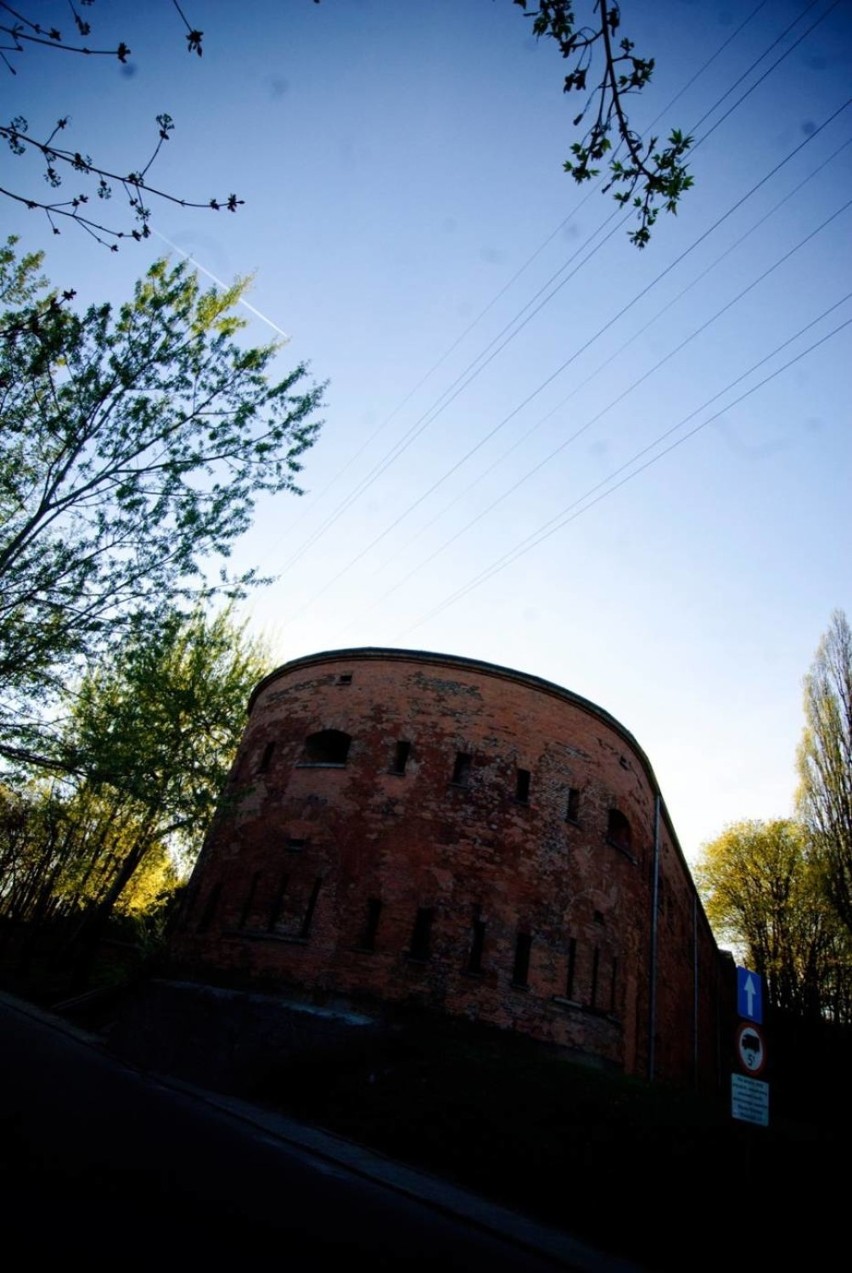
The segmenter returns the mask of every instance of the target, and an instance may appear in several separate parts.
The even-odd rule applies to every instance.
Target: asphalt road
[[[22,1250],[28,1263],[42,1257],[85,1258],[89,1269],[156,1262],[270,1258],[290,1269],[313,1269],[347,1260],[377,1270],[398,1268],[543,1273],[566,1268],[581,1273],[641,1273],[636,1267],[591,1250],[563,1235],[353,1145],[269,1112],[134,1069],[112,1057],[100,1041],[22,1002],[0,995],[0,1222],[5,1251]]]

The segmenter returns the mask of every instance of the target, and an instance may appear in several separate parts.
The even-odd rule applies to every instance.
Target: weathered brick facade
[[[719,955],[648,760],[632,736],[602,709],[551,683],[476,660],[413,651],[367,648],[316,654],[284,664],[257,686],[225,801],[193,874],[183,918],[173,938],[172,955],[188,973],[297,990],[319,1002],[419,1003],[519,1031],[635,1075],[712,1083],[716,1075]]]

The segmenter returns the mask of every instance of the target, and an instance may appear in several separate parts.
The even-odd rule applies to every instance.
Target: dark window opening
[[[598,947],[595,946],[593,954],[591,984],[591,990],[590,1003],[592,1008],[597,1007],[599,969],[600,961],[600,952]]]
[[[391,772],[400,775],[404,774],[411,750],[411,743],[405,740],[401,740],[396,743],[395,753]]]
[[[599,925],[605,925],[605,918],[602,912],[598,910],[594,910],[594,922]]]
[[[221,881],[214,885],[209,894],[201,917],[198,926],[198,932],[206,932],[210,928],[217,909],[221,893]]]
[[[283,903],[289,880],[289,875],[285,872],[281,877],[273,898],[268,921],[268,929],[271,931],[276,927],[280,920],[283,907]]]
[[[423,961],[429,960],[430,952],[431,932],[434,915],[434,908],[418,908],[410,942],[409,957],[414,960]]]
[[[515,797],[518,802],[523,803],[529,802],[531,776],[529,770],[521,768],[516,768],[516,788]]]
[[[246,927],[251,913],[253,904],[261,876],[261,872],[257,871],[253,875],[251,879],[250,886],[245,899],[240,918],[239,925],[242,928]]]
[[[368,951],[374,951],[376,939],[382,908],[382,901],[377,898],[369,898],[367,902],[367,912],[365,925],[358,943],[360,949]]]
[[[517,987],[526,987],[528,983],[530,956],[532,941],[532,934],[524,932],[518,932],[516,939],[515,957],[512,978],[512,984]]]
[[[573,937],[569,939],[568,948],[568,958],[566,982],[566,998],[573,1000],[574,998],[576,965],[576,938]]]
[[[303,763],[312,764],[345,765],[352,739],[347,733],[332,729],[328,729],[312,734],[306,739],[304,751]]]
[[[288,836],[286,840],[286,846],[289,851],[300,851],[306,848],[309,842],[308,839],[299,837]]]
[[[571,788],[568,791],[566,814],[566,820],[576,824],[579,820],[579,808],[580,794],[579,789]]]
[[[315,881],[310,895],[300,931],[300,937],[303,939],[308,939],[315,910],[322,884],[322,877],[317,877]]]
[[[607,838],[613,845],[628,853],[631,851],[631,829],[627,818],[620,810],[613,808],[608,812]]]
[[[349,673],[345,673],[338,675],[336,684],[340,685],[351,685],[353,678],[353,674]]]
[[[257,773],[265,773],[269,768],[275,749],[275,741],[266,744],[259,763]]]
[[[481,917],[481,909],[478,905],[474,910],[471,941],[468,964],[468,972],[475,974],[481,973],[485,936],[485,923]]]
[[[452,779],[453,785],[468,785],[470,778],[472,759],[471,755],[467,753],[457,752],[455,760]]]

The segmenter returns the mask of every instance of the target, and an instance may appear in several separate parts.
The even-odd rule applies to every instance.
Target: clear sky
[[[131,45],[130,63],[30,51],[0,78],[3,116],[25,114],[36,136],[69,113],[66,144],[121,172],[144,164],[159,111],[172,114],[177,128],[148,181],[193,200],[236,193],[247,202],[235,215],[152,204],[157,238],[110,253],[70,225],[55,237],[41,214],[3,203],[4,230],[45,251],[48,276],[86,302],[123,299],[157,253],[186,253],[218,280],[253,274],[247,339],[289,333],[279,370],[305,359],[328,388],[322,437],[305,459],[304,496],[265,501],[234,559],[278,577],[245,608],[254,629],[269,638],[276,663],[322,650],[370,644],[476,657],[550,679],[600,704],[633,733],[650,758],[687,858],[735,818],[783,816],[792,811],[803,676],[834,608],[851,611],[852,344],[852,2],[623,0],[623,32],[657,62],[653,83],[631,109],[636,130],[693,132],[695,185],[675,218],[662,214],[646,251],[634,249],[610,197],[577,188],[563,170],[581,100],[562,94],[563,62],[509,0],[185,0],[183,12],[204,34],[203,58],[187,55],[181,19],[167,1],[100,0],[90,11],[95,43]],[[2,183],[44,192],[39,176],[7,154]],[[66,4],[41,4],[39,20],[70,26]]]

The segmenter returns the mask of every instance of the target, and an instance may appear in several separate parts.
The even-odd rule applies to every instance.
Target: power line
[[[852,298],[852,292],[846,295],[755,364],[699,407],[663,433],[619,467],[506,554],[401,633],[401,638],[448,608],[561,529],[657,462],[721,416],[747,399],[786,370],[800,361],[852,323],[850,317],[702,422],[617,482],[591,499],[593,494],[682,427],[698,414],[840,306]]]
[[[556,288],[521,322],[518,321],[543,293],[574,261],[582,248],[578,248],[501,331],[436,400],[414,423],[407,432],[342,501],[300,547],[282,564],[281,569],[286,570],[296,563],[337,521],[425,430],[450,403],[463,391],[527,324],[576,274],[614,234],[631,213],[626,213],[604,238]],[[328,488],[368,447],[372,441],[452,352],[535,259],[571,217],[559,224],[560,225],[515,274],[446,352],[421,379],[415,387],[369,438],[353,457],[338,472],[324,490]],[[711,56],[656,118],[646,131],[650,131],[676,100],[689,88],[764,6],[765,0],[761,1],[751,13]],[[587,245],[619,215],[616,209],[586,240]],[[749,74],[776,44],[777,40],[755,60],[744,74]],[[729,89],[716,101],[709,114],[733,91]],[[801,19],[801,14],[777,39],[782,39]],[[572,217],[583,207],[593,192],[589,192],[576,209]],[[607,178],[602,177],[597,184],[600,188]],[[742,81],[742,76],[735,83],[734,87]],[[502,344],[496,345],[506,335]],[[512,332],[512,324],[518,324]],[[818,1],[812,0],[811,7]]]
[[[846,109],[852,104],[851,97],[822,123],[735,202],[651,281],[637,293],[503,418],[390,524],[344,565],[341,569],[307,600],[304,606],[292,616],[290,621],[321,596],[439,488],[451,476],[527,406],[597,340],[627,313],[756,193],[803,149],[808,145]]]

